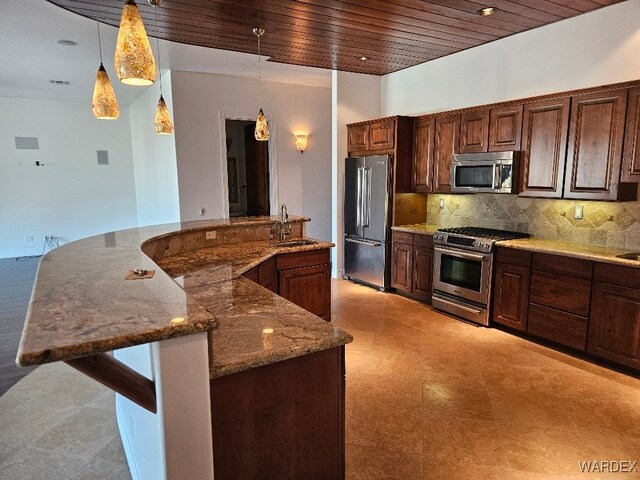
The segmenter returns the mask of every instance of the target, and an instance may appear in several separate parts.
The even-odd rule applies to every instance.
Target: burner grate
[[[455,227],[453,228],[446,228],[437,230],[440,232],[457,234],[472,237],[484,238],[498,240],[507,240],[523,238],[528,238],[530,235],[526,233],[511,231],[478,227]]]

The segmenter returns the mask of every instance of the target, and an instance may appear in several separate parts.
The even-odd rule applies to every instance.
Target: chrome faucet
[[[280,214],[280,219],[275,222],[271,228],[270,233],[270,238],[273,242],[275,235],[275,230],[279,225],[279,230],[278,241],[283,242],[286,240],[286,237],[291,235],[291,223],[289,222],[289,218],[287,208],[285,204],[282,204],[280,208],[281,216]]]

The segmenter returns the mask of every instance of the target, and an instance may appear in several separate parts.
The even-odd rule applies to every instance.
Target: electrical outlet
[[[439,207],[440,209],[444,209],[445,207],[445,202],[444,198],[440,198],[439,201]]]
[[[577,205],[575,206],[574,215],[574,219],[583,219],[583,215],[584,211],[583,210],[583,206]]]
[[[213,231],[207,231],[205,235],[206,240],[211,240],[216,239],[217,233],[215,230]]]
[[[34,240],[34,239],[33,235],[29,235],[25,236],[25,241],[28,242],[33,242]]]
[[[202,206],[199,210],[199,214],[200,216],[204,216],[206,213],[206,209],[203,207]]]
[[[17,164],[18,167],[23,167],[23,163],[22,161],[18,161]]]

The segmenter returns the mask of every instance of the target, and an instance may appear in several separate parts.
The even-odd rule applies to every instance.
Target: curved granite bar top
[[[391,229],[397,231],[409,233],[419,234],[426,235],[433,235],[440,227],[435,225],[425,224],[412,224],[410,225],[392,226]]]
[[[226,227],[247,227],[268,228],[278,217],[239,218],[186,222],[128,229],[78,240],[55,249],[41,259],[16,362],[24,366],[60,361],[131,346],[209,331],[212,377],[218,376],[349,343],[352,336],[239,275],[276,254],[332,247],[331,242],[297,247],[276,248],[265,241],[205,246],[194,245],[192,250],[170,255],[155,262],[141,250],[141,246],[159,242],[170,253],[178,235],[216,230],[217,235],[224,236]],[[129,269],[155,269],[155,277],[148,279],[124,280]],[[306,222],[308,218],[290,216],[292,222]]]

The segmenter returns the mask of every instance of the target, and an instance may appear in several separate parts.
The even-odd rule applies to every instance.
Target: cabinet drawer
[[[281,254],[276,257],[276,269],[280,270],[326,264],[330,263],[329,249],[322,249],[320,250],[306,251],[287,254]]]
[[[402,243],[410,245],[413,245],[414,241],[414,235],[411,233],[403,232],[394,230],[393,232],[392,230],[392,242],[397,243]]]
[[[530,302],[545,306],[554,308],[581,316],[588,316],[589,312],[591,285],[590,280],[579,279],[567,276],[533,270],[531,278],[531,283]]]
[[[584,351],[586,349],[587,329],[588,321],[586,317],[575,315],[539,305],[534,304],[530,304],[527,328],[528,333],[556,342],[560,344]]]
[[[550,254],[538,253],[533,253],[533,269],[542,270],[546,272],[559,274],[584,279],[590,280],[592,276],[593,266],[593,262],[586,260],[569,257]]]
[[[640,285],[640,268],[629,267],[605,263],[595,263],[594,268],[594,281],[603,282],[633,288],[638,288]]]
[[[496,251],[496,262],[508,264],[513,265],[517,265],[529,268],[531,264],[532,253],[528,251],[509,248],[507,247],[498,247]]]
[[[415,234],[413,238],[413,242],[415,246],[429,248],[433,249],[433,235],[421,234]]]

